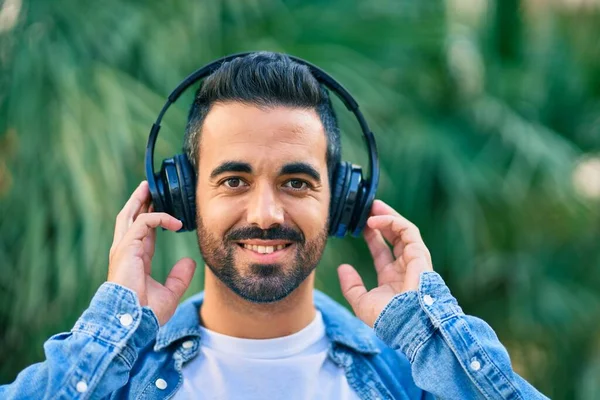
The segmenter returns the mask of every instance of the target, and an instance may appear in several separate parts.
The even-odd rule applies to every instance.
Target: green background
[[[143,157],[149,129],[171,89],[191,71],[218,57],[235,52],[260,49],[287,52],[317,64],[338,79],[357,99],[378,139],[383,172],[378,195],[419,226],[433,257],[434,268],[441,273],[466,312],[486,319],[509,350],[515,369],[550,397],[560,399],[600,399],[600,166],[600,7],[597,0],[574,0],[322,1],[234,0],[212,1],[147,1],[3,0],[0,11],[0,383],[10,382],[23,367],[44,359],[42,343],[53,333],[69,330],[105,278],[115,216],[144,175]],[[370,287],[376,282],[371,260],[362,239],[331,240],[318,270],[317,286],[344,303],[334,269],[344,261],[357,267]],[[178,234],[159,232],[154,276],[162,280],[177,258],[190,256],[200,261],[195,233]],[[180,151],[190,92],[169,113],[163,125],[156,156],[159,161]],[[365,152],[355,123],[340,106],[345,159],[366,166]],[[203,279],[200,268],[187,295],[202,289]]]

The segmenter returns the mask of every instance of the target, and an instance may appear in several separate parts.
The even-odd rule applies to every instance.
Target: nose
[[[276,188],[273,188],[269,183],[259,183],[255,188],[250,197],[247,212],[247,222],[260,228],[265,230],[284,223],[284,211],[282,205],[279,200],[277,195]]]

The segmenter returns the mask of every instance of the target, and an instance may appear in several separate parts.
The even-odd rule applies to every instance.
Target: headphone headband
[[[299,64],[307,66],[315,79],[337,95],[349,111],[353,113],[358,121],[368,149],[369,157],[369,169],[370,175],[367,181],[365,205],[369,205],[361,211],[359,219],[365,221],[375,196],[379,181],[379,162],[374,135],[370,130],[366,121],[357,103],[347,90],[332,77],[320,68],[304,60],[293,56],[287,55],[290,59]],[[145,169],[153,201],[160,209],[164,210],[165,206],[157,188],[154,167],[154,150],[163,117],[168,109],[180,96],[185,90],[216,71],[223,63],[252,54],[255,52],[245,52],[227,56],[214,61],[195,71],[186,78],[172,91],[152,127],[149,136],[145,156]],[[363,226],[358,226],[351,234],[357,236],[361,233]]]

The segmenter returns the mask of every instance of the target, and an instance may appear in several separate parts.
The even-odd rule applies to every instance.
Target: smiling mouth
[[[292,243],[274,245],[270,246],[259,245],[255,245],[244,243],[237,243],[241,247],[253,251],[260,254],[270,254],[284,249],[292,245]]]

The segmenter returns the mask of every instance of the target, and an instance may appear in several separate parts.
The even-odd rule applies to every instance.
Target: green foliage
[[[600,149],[600,81],[599,12],[592,10],[543,7],[532,1],[429,1],[425,2],[336,0],[331,2],[259,0],[141,2],[136,0],[91,2],[32,0],[22,5],[15,27],[0,26],[0,166],[0,382],[10,382],[22,368],[44,358],[42,344],[51,334],[70,329],[106,275],[114,218],[143,175],[143,158],[148,131],[169,91],[189,72],[213,59],[234,52],[261,49],[288,52],[316,63],[341,81],[359,101],[378,139],[383,173],[379,196],[417,224],[432,252],[435,268],[443,275],[466,312],[485,318],[508,348],[516,369],[552,398],[593,399],[600,393],[600,296],[599,203],[576,194],[571,181],[577,160]],[[331,240],[318,272],[316,286],[343,302],[334,268],[342,262],[353,263],[372,287],[375,281],[371,260],[362,239]],[[199,259],[195,234],[159,233],[154,275],[162,279],[178,257],[189,256]],[[179,152],[190,94],[185,95],[167,117],[159,140],[157,159]],[[355,124],[341,109],[345,158],[365,165],[365,156]],[[202,289],[202,273],[198,273],[188,294]]]

